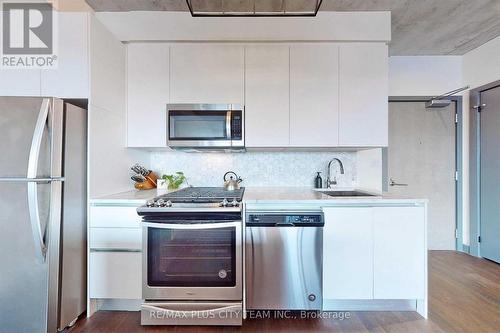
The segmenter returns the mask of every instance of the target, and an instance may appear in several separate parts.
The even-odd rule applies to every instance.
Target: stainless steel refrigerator
[[[71,324],[86,309],[86,269],[87,169],[87,110],[55,98],[0,97],[0,333],[27,332],[31,333],[46,332],[53,333]]]

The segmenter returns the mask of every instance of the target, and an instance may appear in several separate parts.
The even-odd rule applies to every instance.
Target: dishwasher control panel
[[[246,221],[246,226],[263,226],[285,227],[289,226],[304,227],[314,227],[323,226],[324,224],[323,213],[309,213],[305,214],[287,213],[248,213]]]

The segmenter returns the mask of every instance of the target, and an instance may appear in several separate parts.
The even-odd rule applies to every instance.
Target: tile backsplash
[[[256,152],[234,153],[191,153],[175,151],[157,151],[151,153],[151,168],[160,175],[171,174],[177,171],[184,171],[190,185],[197,186],[222,186],[223,182],[222,178],[225,172],[233,171],[243,178],[242,186],[313,186],[316,172],[321,170],[324,187],[326,183],[327,171],[327,164],[333,158],[339,158],[344,166],[345,174],[341,175],[336,163],[332,168],[332,174],[337,174],[338,186],[347,187],[355,187],[357,183],[357,156],[355,152]]]

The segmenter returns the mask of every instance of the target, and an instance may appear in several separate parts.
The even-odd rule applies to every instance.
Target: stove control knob
[[[167,200],[165,204],[165,207],[172,207],[172,202],[169,200]]]
[[[149,207],[154,207],[155,205],[155,204],[154,200],[149,200],[148,202],[147,200],[146,206]]]
[[[228,200],[225,198],[224,198],[222,202],[220,204],[221,207],[227,207],[229,204]]]
[[[155,206],[158,207],[164,207],[165,205],[165,201],[163,199],[159,199],[155,202]]]
[[[230,205],[234,207],[238,207],[239,205],[239,204],[235,198],[234,198],[230,204]]]

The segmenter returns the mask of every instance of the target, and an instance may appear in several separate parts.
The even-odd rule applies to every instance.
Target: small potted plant
[[[163,175],[161,179],[165,185],[166,182],[167,186],[167,189],[171,191],[179,189],[180,186],[185,182],[186,178],[183,172],[177,172],[173,175]]]

